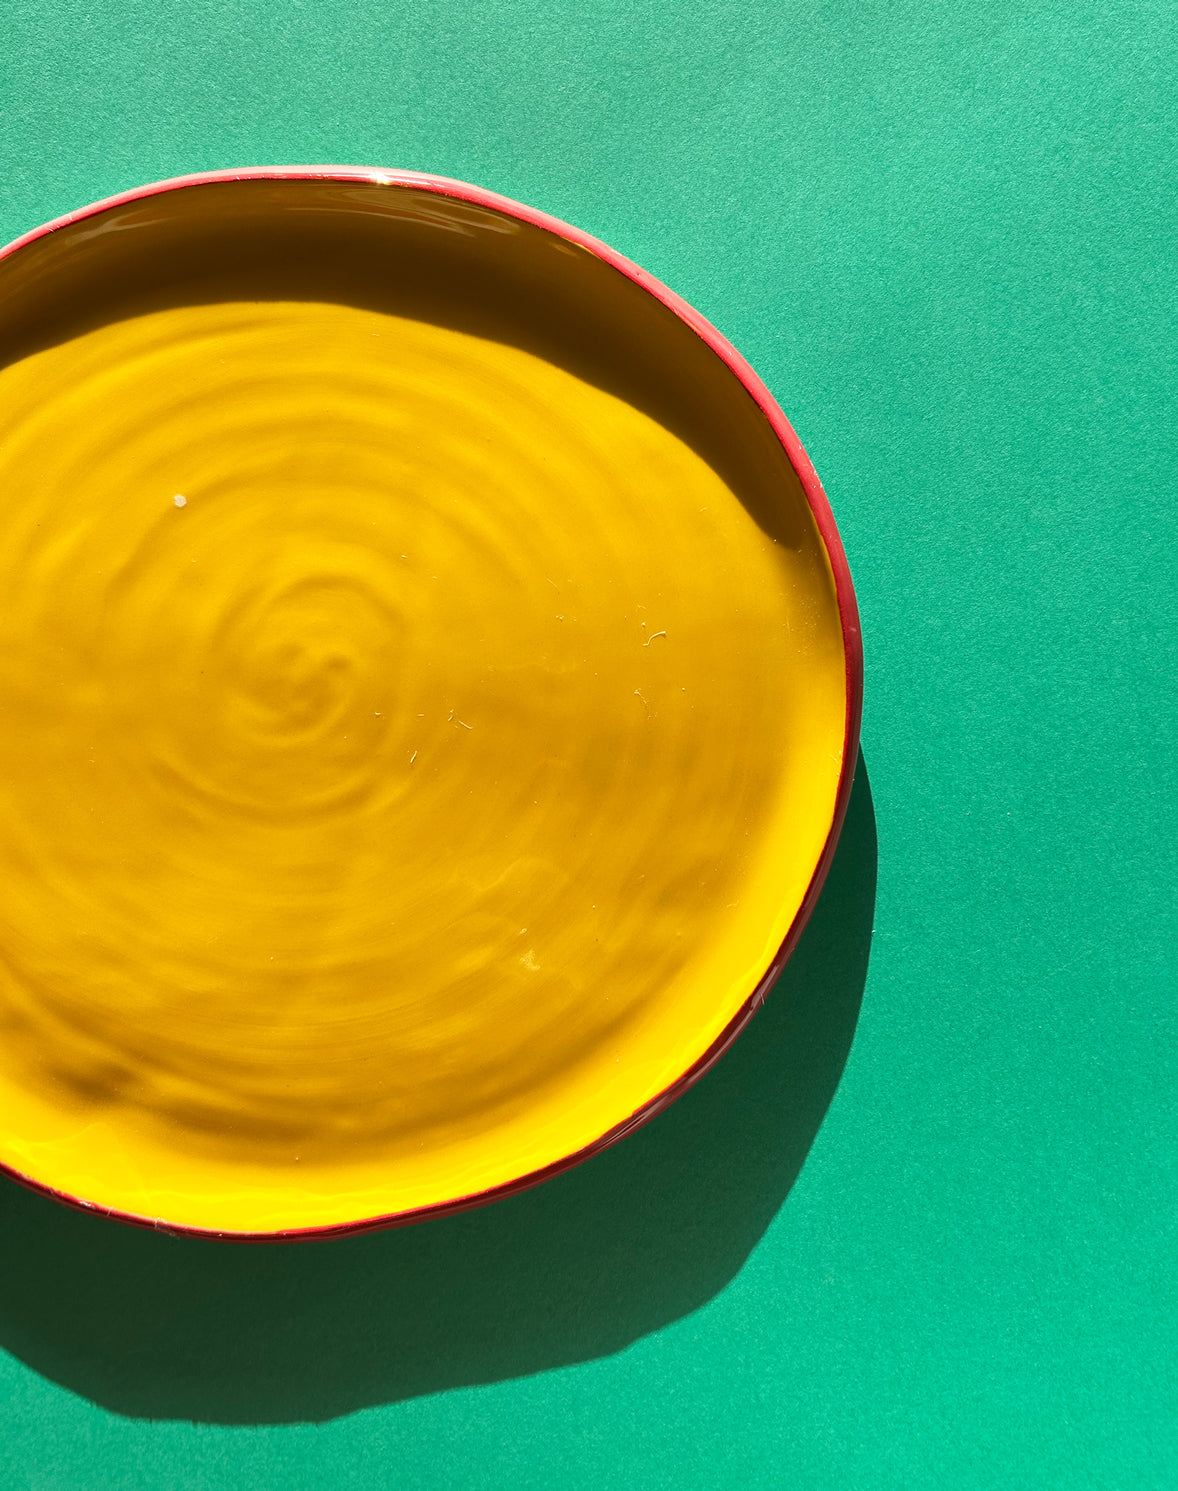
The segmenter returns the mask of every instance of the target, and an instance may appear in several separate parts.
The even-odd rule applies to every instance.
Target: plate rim
[[[543,211],[471,183],[434,174],[387,168],[332,165],[286,165],[213,170],[163,179],[109,196],[48,221],[0,247],[0,262],[56,231],[117,207],[194,186],[243,181],[292,180],[349,182],[410,188],[493,210],[548,232],[593,254],[664,304],[722,360],[764,414],[798,478],[822,540],[833,574],[844,649],[846,702],[842,756],[831,827],[805,893],[785,938],[751,993],[707,1050],[673,1082],[596,1140],[543,1167],[490,1188],[429,1205],[339,1223],[274,1230],[223,1230],[175,1223],[89,1201],[49,1185],[0,1160],[0,1173],[26,1188],[79,1211],[166,1234],[247,1243],[299,1242],[355,1236],[460,1213],[528,1190],[604,1151],[661,1113],[700,1080],[729,1049],[764,1002],[796,946],[827,878],[849,802],[858,756],[863,690],[863,654],[860,618],[849,566],[831,508],[816,472],[790,422],[758,375],[731,343],[694,308],[643,268],[594,236]]]

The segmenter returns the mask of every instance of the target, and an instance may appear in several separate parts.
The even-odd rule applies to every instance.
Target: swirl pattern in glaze
[[[699,454],[643,411],[521,348],[353,305],[276,301],[172,306],[89,330],[0,370],[0,1159],[100,1203],[189,1225],[254,1229],[315,1225],[423,1205],[499,1183],[587,1144],[650,1098],[709,1045],[750,990],[788,926],[825,838],[839,769],[844,705],[841,645],[821,543],[776,544]]]

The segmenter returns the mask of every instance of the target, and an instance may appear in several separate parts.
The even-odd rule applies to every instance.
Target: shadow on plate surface
[[[74,1212],[0,1178],[0,1344],[43,1375],[111,1410],[127,1415],[238,1424],[314,1421],[417,1395],[525,1375],[609,1354],[702,1306],[731,1281],[789,1193],[833,1097],[853,1039],[868,966],[876,879],[876,828],[867,772],[860,756],[846,824],[825,890],[800,945],[763,1010],[716,1068],[671,1109],[621,1144],[531,1192],[457,1217],[365,1237],[314,1244],[239,1246],[152,1234]]]

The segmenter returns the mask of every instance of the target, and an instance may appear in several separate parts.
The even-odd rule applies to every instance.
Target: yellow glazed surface
[[[636,404],[528,349],[453,326],[334,299],[172,298],[15,349],[0,377],[0,1162],[90,1202],[187,1226],[250,1231],[323,1226],[438,1203],[504,1183],[588,1145],[661,1091],[705,1052],[755,987],[796,914],[831,825],[845,723],[844,655],[829,561],[799,491],[783,486],[777,499],[795,508],[783,541],[685,439]]]

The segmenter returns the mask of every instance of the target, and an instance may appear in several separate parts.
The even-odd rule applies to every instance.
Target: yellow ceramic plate
[[[98,204],[27,236],[0,256],[0,1161],[17,1178],[85,1206],[165,1228],[254,1237],[356,1230],[466,1206],[535,1182],[621,1136],[692,1083],[734,1038],[779,970],[821,885],[848,793],[857,739],[862,670],[853,591],[828,506],[795,436],[752,371],[700,317],[633,265],[573,228],[464,184],[384,172],[308,168],[189,177]]]

